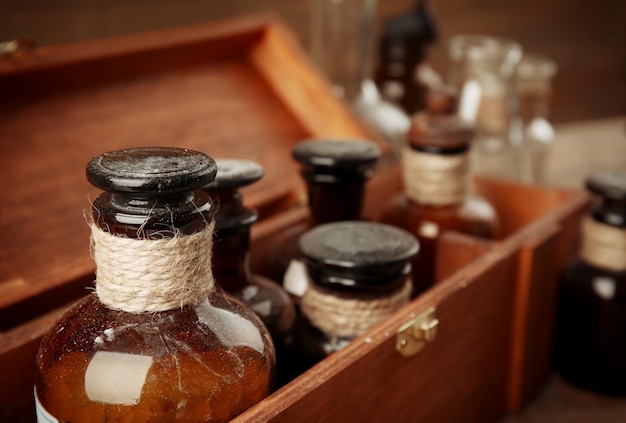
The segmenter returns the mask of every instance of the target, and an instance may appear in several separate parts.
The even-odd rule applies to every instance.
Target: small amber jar
[[[338,350],[392,314],[409,301],[411,290],[411,260],[417,253],[419,245],[415,237],[401,229],[379,223],[353,221],[349,222],[338,222],[321,225],[305,233],[300,239],[300,247],[309,283],[301,301],[302,319],[298,334],[302,362],[309,366]]]
[[[302,165],[301,175],[306,183],[309,213],[309,218],[299,224],[286,228],[277,240],[273,256],[275,272],[285,288],[297,300],[307,287],[302,264],[299,258],[298,240],[301,235],[308,230],[318,225],[331,222],[362,219],[361,215],[366,183],[373,173],[375,165],[381,153],[379,147],[374,142],[358,140],[307,140],[299,143],[292,150],[292,157]]]
[[[96,266],[96,291],[65,313],[52,327],[43,340],[36,361],[35,395],[39,422],[100,422],[226,422],[270,393],[275,364],[274,348],[269,333],[255,314],[234,298],[226,296],[214,282],[211,270],[211,259],[205,247],[213,238],[212,204],[206,194],[195,190],[212,182],[216,172],[215,162],[209,157],[194,151],[176,148],[156,147],[123,150],[106,153],[91,160],[87,166],[87,178],[92,184],[106,191],[93,202],[92,251]]]
[[[420,242],[420,253],[413,262],[414,295],[420,294],[436,282],[436,269],[437,241],[440,234],[446,231],[454,231],[488,239],[498,237],[499,221],[495,210],[487,200],[472,193],[469,152],[474,130],[454,115],[424,112],[414,115],[407,138],[408,144],[403,152],[402,163],[404,186],[404,192],[395,198],[383,215],[382,221],[405,229],[417,237]]]
[[[580,388],[608,395],[626,396],[626,172],[597,172],[587,180],[586,186],[595,196],[589,212],[583,219],[581,225],[581,247],[578,255],[565,271],[560,284],[556,332],[555,365],[558,372],[567,381]]]
[[[278,383],[283,384],[287,378],[287,372],[281,370],[287,366],[293,339],[292,331],[295,321],[295,309],[288,294],[276,283],[252,272],[249,263],[250,228],[257,220],[257,213],[244,205],[240,189],[257,181],[263,176],[263,168],[253,161],[237,159],[217,159],[217,175],[214,181],[203,188],[209,195],[216,206],[215,219],[215,239],[213,245],[213,274],[218,285],[228,293],[234,296],[252,309],[261,319],[272,335],[277,354]]]

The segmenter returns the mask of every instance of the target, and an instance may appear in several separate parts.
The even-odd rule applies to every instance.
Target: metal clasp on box
[[[436,308],[432,307],[404,324],[398,329],[396,343],[396,349],[402,356],[409,357],[418,353],[429,343],[433,342],[435,338],[439,321],[435,316]]]

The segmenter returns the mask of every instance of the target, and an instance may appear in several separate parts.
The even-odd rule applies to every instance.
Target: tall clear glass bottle
[[[587,180],[587,187],[595,196],[588,215],[583,218],[581,225],[581,247],[578,256],[566,270],[560,284],[556,331],[555,366],[559,374],[567,381],[580,388],[608,395],[626,396],[626,172],[597,172]]]
[[[299,251],[298,242],[300,235],[313,227],[325,223],[347,220],[357,220],[361,218],[366,182],[373,173],[375,165],[381,153],[377,145],[371,141],[329,140],[307,140],[296,145],[292,151],[292,155],[302,166],[301,175],[306,183],[309,213],[309,219],[286,229],[278,239],[273,256],[275,272],[282,281],[286,290],[297,299],[302,295],[306,286],[303,265],[299,259]]]
[[[404,185],[404,192],[396,196],[383,215],[382,221],[402,228],[416,236],[420,243],[420,254],[413,260],[413,269],[414,295],[420,294],[436,282],[435,270],[437,255],[437,241],[441,233],[448,231],[455,231],[488,239],[497,237],[499,232],[499,221],[495,210],[487,200],[472,193],[469,151],[473,135],[472,127],[453,115],[423,112],[414,115],[408,137],[408,144],[404,151],[402,165]]]
[[[463,35],[451,37],[448,50],[450,63],[448,82],[458,90],[460,96],[458,113],[461,118],[475,127],[476,133],[472,149],[475,172],[491,177],[532,183],[532,163],[530,159],[530,152],[524,136],[524,128],[519,109],[519,102],[515,85],[515,72],[522,55],[522,47],[515,41],[503,38],[480,35]]]
[[[120,422],[228,421],[270,393],[275,364],[274,348],[269,334],[257,316],[240,302],[224,294],[214,281],[206,248],[213,238],[212,204],[206,194],[195,190],[211,182],[216,174],[215,162],[206,155],[186,149],[155,147],[113,151],[92,159],[87,166],[87,179],[104,192],[94,201],[91,244],[97,270],[95,291],[63,315],[52,327],[42,342],[37,357],[35,394],[39,422]]]
[[[288,370],[289,352],[293,343],[293,328],[296,318],[295,309],[288,294],[275,282],[253,273],[249,264],[250,227],[257,221],[257,213],[252,209],[245,207],[240,189],[259,180],[263,174],[263,168],[255,162],[238,159],[217,159],[217,175],[214,181],[203,188],[210,196],[217,209],[214,216],[215,222],[215,239],[213,245],[213,274],[218,285],[228,293],[234,296],[248,306],[260,317],[272,336],[277,354],[277,372],[279,385],[287,382],[289,374]]]

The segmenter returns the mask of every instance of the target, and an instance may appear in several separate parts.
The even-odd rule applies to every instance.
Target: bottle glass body
[[[626,395],[626,271],[616,272],[592,266],[577,258],[568,268],[561,281],[560,287],[556,335],[555,362],[556,369],[565,380],[578,387],[603,394],[621,396]]]
[[[401,194],[396,197],[385,213],[382,221],[402,228],[413,234],[418,240],[420,244],[420,251],[413,261],[413,296],[421,293],[434,284],[436,280],[437,240],[441,233],[448,231],[454,231],[487,239],[495,239],[499,233],[499,223],[497,215],[491,204],[480,196],[468,195],[461,203],[443,206],[435,206],[420,204]]]
[[[92,294],[65,314],[51,329],[43,341],[37,359],[36,388],[38,407],[61,421],[123,421],[146,422],[203,421],[221,422],[229,420],[263,398],[270,392],[275,364],[274,349],[268,332],[252,311],[214,286],[205,296],[194,303],[163,311],[127,312],[105,306],[96,294]],[[190,235],[207,227],[209,200],[198,194],[186,194],[157,201],[153,198],[129,198],[125,195],[104,193],[94,203],[94,225],[114,235],[145,240],[168,239],[178,235]]]

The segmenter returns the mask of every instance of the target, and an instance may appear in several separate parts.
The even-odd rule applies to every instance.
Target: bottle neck
[[[365,184],[365,178],[341,178],[334,175],[315,175],[315,177],[305,177],[307,188],[309,209],[310,209],[312,222],[313,226],[325,223],[348,220],[356,220],[360,218],[363,203]]]
[[[582,221],[581,226],[582,238],[580,255],[581,259],[592,266],[612,271],[619,272],[626,271],[626,226],[614,226],[598,220],[591,216],[586,216]]]
[[[402,168],[406,195],[411,201],[423,205],[439,207],[463,203],[470,191],[470,179],[469,154],[466,149],[452,154],[448,154],[409,147],[405,149],[402,159]]]
[[[253,284],[253,279],[252,272],[249,266],[249,257],[250,231],[249,227],[240,227],[227,230],[217,230],[215,240],[213,246],[213,274],[215,279],[219,286],[227,292],[232,293],[239,291],[248,286]]]

